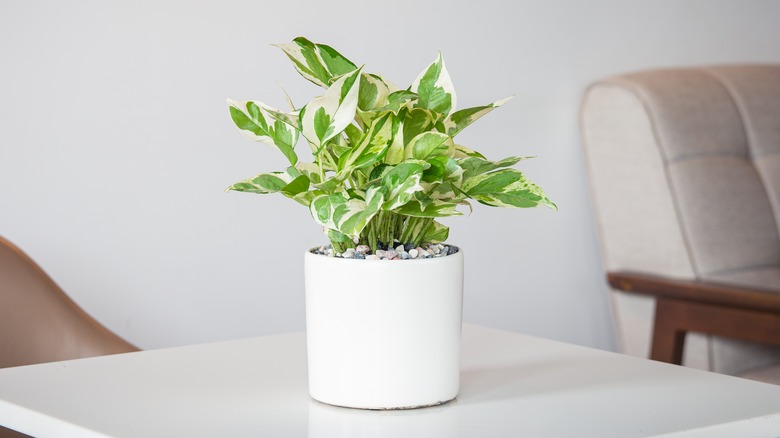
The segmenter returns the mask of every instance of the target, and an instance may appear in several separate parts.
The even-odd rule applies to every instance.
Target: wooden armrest
[[[629,272],[611,272],[607,274],[608,283],[614,288],[622,291],[701,303],[772,312],[780,312],[780,291],[773,291],[768,289],[748,288],[703,281],[671,279],[659,276]]]
[[[622,291],[655,296],[656,300],[651,355],[652,359],[681,365],[686,332],[697,332],[780,346],[780,292],[766,289],[746,288],[711,282],[692,280],[678,280],[657,276],[628,272],[610,272],[607,276],[609,284],[614,288]]]

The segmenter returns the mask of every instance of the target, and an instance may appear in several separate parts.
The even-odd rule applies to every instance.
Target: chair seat
[[[739,377],[762,382],[780,385],[780,365],[774,365],[752,369],[737,375]]]

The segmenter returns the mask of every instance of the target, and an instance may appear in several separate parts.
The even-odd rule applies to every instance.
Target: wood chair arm
[[[610,272],[607,276],[609,284],[615,289],[631,293],[656,296],[653,336],[651,348],[651,359],[677,364],[682,364],[685,336],[690,331],[780,346],[780,292],[764,289],[738,287],[731,285],[692,280],[677,280],[651,275],[628,272]]]
[[[774,291],[767,289],[749,288],[706,281],[673,279],[652,275],[621,271],[619,272],[608,272],[607,278],[610,285],[614,288],[625,292],[643,294],[672,299],[690,301],[706,304],[718,305],[769,312],[780,312],[780,291]]]

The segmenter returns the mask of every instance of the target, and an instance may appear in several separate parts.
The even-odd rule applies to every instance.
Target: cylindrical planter
[[[456,398],[459,387],[459,359],[462,318],[463,254],[462,249],[456,253],[438,258],[406,260],[364,260],[336,258],[305,252],[305,276],[309,390],[315,400],[338,406],[368,409],[402,409],[437,405]]]

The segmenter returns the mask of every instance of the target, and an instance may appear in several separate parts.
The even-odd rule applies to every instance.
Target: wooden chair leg
[[[659,297],[656,302],[654,326],[650,359],[680,365],[682,364],[683,353],[686,333],[679,319],[679,309],[676,302]]]

